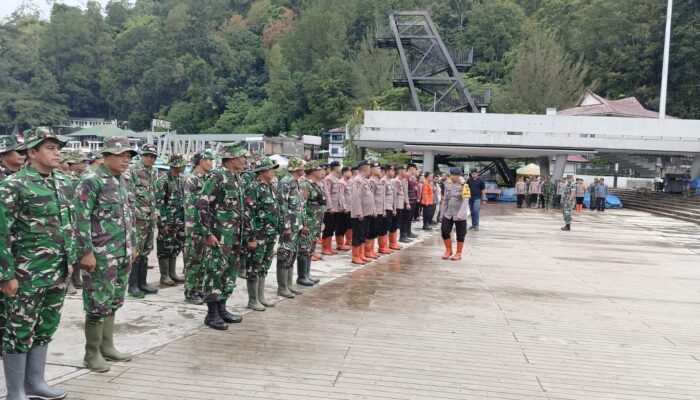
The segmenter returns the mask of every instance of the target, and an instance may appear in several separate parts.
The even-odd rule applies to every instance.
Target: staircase
[[[630,169],[634,171],[636,176],[644,178],[652,178],[658,175],[655,159],[643,156],[639,156],[615,153],[601,153],[600,157],[611,162],[618,163],[621,167]]]
[[[612,189],[610,193],[617,196],[623,202],[623,207],[633,209],[639,210],[667,217],[700,224],[700,197],[696,196],[686,198],[679,194],[672,194],[660,192],[651,192],[642,190],[628,189]]]

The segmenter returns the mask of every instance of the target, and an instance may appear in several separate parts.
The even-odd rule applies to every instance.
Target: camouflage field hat
[[[71,151],[67,150],[69,151],[61,151],[60,157],[59,159],[59,163],[63,163],[68,162],[69,156],[70,156],[69,153]]]
[[[182,155],[178,154],[171,154],[168,161],[168,166],[173,168],[184,167],[186,163]]]
[[[199,165],[201,161],[206,159],[213,160],[215,159],[215,155],[213,151],[209,150],[205,150],[198,152],[193,156],[192,161],[193,165],[195,166]]]
[[[129,141],[127,137],[119,137],[115,136],[106,138],[104,142],[104,147],[101,151],[101,155],[108,154],[113,154],[118,155],[128,151],[134,156],[138,154]]]
[[[251,168],[253,172],[259,172],[279,168],[279,164],[274,162],[268,157],[264,157],[258,160],[251,164]]]
[[[305,161],[300,158],[296,157],[294,157],[289,160],[287,167],[287,170],[291,172],[298,171],[304,169],[305,163],[306,165]]]
[[[7,153],[11,151],[18,150],[16,149],[22,145],[15,136],[4,136],[0,138],[0,154]]]
[[[36,147],[46,140],[53,139],[59,142],[59,146],[62,148],[67,142],[67,140],[61,136],[55,135],[49,127],[42,126],[35,129],[29,136],[25,137],[24,143],[15,150],[23,150]]]
[[[103,157],[103,155],[98,151],[92,151],[87,154],[87,157],[90,162],[96,161],[94,160],[102,159]]]
[[[87,156],[80,150],[72,150],[67,153],[66,161],[70,164],[79,164],[84,162],[88,160]]]
[[[153,145],[147,144],[145,144],[141,146],[139,154],[142,155],[152,155],[157,156],[157,148]]]
[[[248,157],[249,153],[245,149],[241,147],[236,144],[226,144],[221,146],[219,150],[219,155],[222,160],[227,159],[243,157]]]
[[[313,171],[322,170],[322,168],[319,161],[315,160],[313,160],[306,163],[304,168],[305,172],[311,172]]]

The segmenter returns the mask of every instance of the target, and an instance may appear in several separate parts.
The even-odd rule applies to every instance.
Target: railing
[[[576,164],[575,171],[577,175],[592,175],[611,176],[615,175],[615,165],[577,164]],[[632,170],[628,168],[619,167],[617,173],[618,176],[632,176]]]

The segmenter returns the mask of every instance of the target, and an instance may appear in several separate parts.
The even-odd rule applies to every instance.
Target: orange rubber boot
[[[461,260],[461,254],[463,249],[464,243],[465,242],[457,242],[457,250],[455,254],[450,259],[456,261]]]
[[[352,229],[347,228],[345,235],[345,242],[348,246],[352,246],[352,238],[353,234],[352,233]]]
[[[375,250],[375,243],[376,239],[370,239],[369,242],[369,251],[371,255],[375,258],[379,258],[381,256]]]
[[[388,244],[388,240],[386,235],[384,235],[378,237],[379,251],[380,254],[392,254],[393,252],[389,249]]]
[[[322,238],[322,255],[334,255],[335,253],[330,249],[332,237]]]
[[[361,260],[366,263],[368,263],[372,260],[366,256],[365,251],[366,246],[363,244],[362,244],[357,247],[358,251],[358,255]]]
[[[444,260],[449,259],[452,254],[452,243],[451,239],[447,238],[449,239],[444,239],[444,242],[446,250],[442,258]]]
[[[347,251],[351,249],[351,247],[345,244],[345,237],[343,236],[336,236],[336,250],[341,251]]]
[[[311,256],[311,260],[314,261],[322,260],[323,259],[320,255],[316,253],[312,253]]]
[[[352,261],[351,261],[353,264],[364,265],[366,264],[359,255],[360,250],[361,246],[357,246],[359,247],[353,247],[352,250]]]
[[[393,250],[400,250],[403,248],[398,244],[397,235],[398,237],[398,232],[388,233],[389,239],[389,248]]]
[[[376,259],[377,258],[374,254],[371,249],[372,245],[371,240],[367,239],[365,242],[364,254],[366,258],[372,259]]]

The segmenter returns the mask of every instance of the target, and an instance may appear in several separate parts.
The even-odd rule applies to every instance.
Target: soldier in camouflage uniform
[[[129,295],[140,299],[147,294],[156,294],[158,290],[149,286],[147,282],[148,256],[152,252],[156,210],[155,187],[157,174],[153,166],[157,157],[156,147],[152,145],[142,145],[140,152],[140,160],[134,165],[130,166],[123,176],[124,180],[129,183],[130,187],[128,191],[133,212],[133,223],[137,257],[129,277]]]
[[[300,184],[302,198],[305,202],[304,219],[303,224],[306,230],[300,232],[297,262],[298,273],[297,284],[308,286],[318,283],[320,280],[311,276],[310,270],[311,264],[311,257],[317,244],[316,240],[321,230],[321,224],[325,210],[326,198],[320,182],[323,176],[323,170],[317,161],[310,161],[305,166],[306,177]]]
[[[290,159],[287,168],[289,173],[280,180],[278,190],[281,208],[282,224],[277,252],[277,268],[278,295],[289,298],[302,293],[293,287],[293,266],[297,256],[299,245],[299,239],[301,231],[308,232],[307,228],[303,225],[305,206],[300,189],[300,180],[304,175],[304,168],[305,162],[300,158],[295,157]],[[308,281],[312,286],[314,282]]]
[[[80,265],[83,270],[83,306],[86,313],[85,330],[86,344],[85,365],[93,371],[107,372],[110,368],[106,360],[127,361],[131,359],[131,355],[120,352],[114,348],[113,337],[116,311],[123,306],[130,269],[136,258],[135,239],[133,235],[132,208],[129,202],[128,192],[131,188],[124,176],[132,157],[137,154],[125,137],[110,137],[105,140],[105,146],[102,151],[104,163],[84,176],[76,189],[75,201],[76,205],[77,244]]]
[[[273,162],[266,157],[253,165],[253,171],[257,174],[256,179],[249,183],[245,190],[245,218],[250,221],[245,232],[245,238],[248,250],[247,259],[247,286],[249,298],[248,308],[257,311],[264,311],[266,307],[274,307],[274,302],[266,300],[264,293],[266,277],[273,257],[274,247],[280,227],[280,206],[276,191],[273,187],[271,182],[279,165]]]
[[[92,151],[87,154],[88,160],[88,166],[94,171],[98,169],[96,168],[103,163],[103,157],[101,153],[96,151]]]
[[[244,185],[241,176],[245,163],[246,151],[240,147],[228,144],[221,147],[220,154],[223,166],[211,172],[205,181],[202,193],[196,203],[195,225],[201,230],[201,234],[210,250],[210,256],[204,261],[202,285],[203,300],[209,308],[204,323],[213,329],[224,330],[228,328],[227,323],[238,323],[243,319],[239,316],[229,313],[226,309],[226,302],[234,290],[241,253],[246,221],[244,217]]]
[[[66,155],[66,160],[70,171],[65,176],[70,181],[71,185],[69,196],[71,200],[73,199],[75,190],[87,166],[86,164],[87,158],[81,150],[69,150]],[[71,278],[68,282],[67,290],[68,294],[77,294],[77,288],[82,288],[81,273],[78,265],[73,265],[73,272]],[[75,203],[71,201],[71,211],[74,212],[74,207]]]
[[[576,186],[573,180],[573,176],[568,175],[566,179],[566,185],[565,185],[561,199],[562,205],[562,211],[563,217],[565,224],[561,229],[564,231],[570,231],[572,227],[570,227],[572,220],[572,211],[574,207],[576,200]]]
[[[24,164],[26,157],[26,151],[17,149],[22,145],[14,136],[5,136],[0,139],[0,181],[20,170]]]
[[[17,150],[22,144],[13,136],[5,136],[0,139],[0,182],[20,170],[23,166],[26,159],[26,150]],[[4,321],[2,301],[3,296],[0,292],[0,346],[2,342]]]
[[[204,243],[200,225],[195,223],[197,211],[194,205],[201,195],[207,175],[212,169],[215,156],[212,151],[207,150],[196,153],[193,157],[192,161],[194,168],[192,172],[187,178],[184,185],[185,205],[185,239],[183,256],[185,268],[185,300],[192,304],[203,304],[202,288],[203,284],[203,271],[202,266],[209,253],[208,247]]]
[[[60,158],[60,148],[65,144],[47,128],[39,127],[27,138],[21,149],[26,149],[32,165],[5,179],[0,186],[0,213],[5,221],[0,232],[0,288],[4,295],[4,314],[7,318],[2,345],[7,398],[12,400],[29,398],[56,399],[64,398],[67,394],[64,390],[56,389],[46,383],[44,373],[48,347],[58,327],[66,291],[66,282],[70,275],[70,266],[74,264],[76,256],[70,200],[66,196],[66,190],[70,185],[63,175],[56,173]]]
[[[170,286],[184,282],[183,278],[177,275],[176,268],[176,260],[184,245],[185,231],[185,214],[184,183],[181,174],[184,170],[185,162],[180,154],[172,154],[169,159],[169,172],[159,177],[156,182],[156,202],[158,210],[158,217],[157,226],[158,230],[157,245],[157,255],[161,277],[160,285]]]
[[[545,210],[548,210],[550,206],[553,203],[557,188],[556,184],[552,183],[550,177],[546,177],[542,187],[542,191],[544,206]]]

